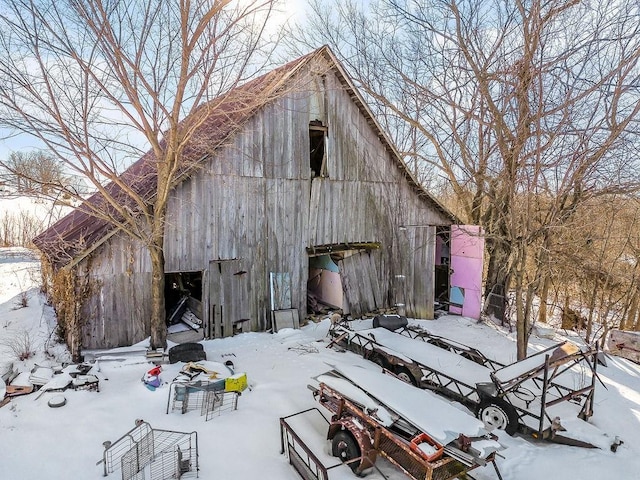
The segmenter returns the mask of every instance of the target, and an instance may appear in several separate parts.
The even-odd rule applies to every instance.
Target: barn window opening
[[[322,177],[327,176],[326,167],[326,140],[328,128],[324,126],[320,120],[312,120],[309,125],[310,151],[310,160],[311,178]]]
[[[198,271],[194,272],[177,272],[165,274],[165,300],[166,322],[171,331],[188,330],[199,330],[202,326],[202,272]]]

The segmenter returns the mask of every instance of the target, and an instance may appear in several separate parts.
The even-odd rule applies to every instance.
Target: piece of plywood
[[[273,332],[275,333],[285,328],[292,328],[296,329],[299,328],[299,314],[297,309],[288,309],[284,310],[277,310],[272,312],[273,324]]]

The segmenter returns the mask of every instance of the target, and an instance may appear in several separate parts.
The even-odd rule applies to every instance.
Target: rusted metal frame
[[[479,401],[473,400],[472,395],[477,392],[477,388],[470,386],[443,373],[419,363],[416,364],[423,370],[423,378],[428,380],[431,375],[434,379],[438,386],[434,387],[429,386],[427,389],[437,391],[443,389],[447,390],[446,395],[457,397],[457,400],[468,403],[473,406],[477,405]],[[461,385],[470,391],[467,393],[462,392]],[[424,371],[429,372],[428,375],[424,375]],[[455,385],[455,391],[450,386]]]
[[[369,350],[373,350],[372,344],[377,343],[372,339],[367,337],[360,334],[356,332],[350,331],[346,339],[348,348],[350,344],[361,348],[361,352],[357,352],[365,358],[365,351]],[[368,350],[367,346],[372,346]]]
[[[558,398],[551,401],[546,404],[547,408],[548,407],[555,405],[564,401],[571,400],[577,397],[586,397],[588,400],[588,395],[584,395],[588,392],[594,391],[592,386],[588,386],[578,390],[574,390],[570,393]],[[553,386],[557,388],[557,385],[553,385]],[[581,404],[582,406],[582,401]]]
[[[373,439],[374,437],[373,449],[384,456],[388,458],[383,452],[378,451],[380,436],[383,435],[390,439],[395,444],[401,447],[412,454],[417,459],[421,462],[425,461],[419,457],[406,446],[399,441],[399,437],[394,435],[382,428],[379,422],[369,415],[364,412],[363,407],[359,406],[353,402],[345,398],[338,392],[325,384],[321,383],[320,386],[321,396],[326,392],[330,396],[339,401],[335,402],[330,402],[334,405],[338,405],[335,411],[334,421],[341,420],[350,417],[354,417],[363,422],[369,428],[373,430]],[[392,460],[392,463],[396,464],[398,463]],[[365,456],[364,451],[361,456]],[[403,469],[402,466],[396,465]]]
[[[549,375],[549,367],[554,364],[548,362],[548,353],[545,365],[542,369],[543,375],[542,379],[539,378],[540,368],[530,372],[526,377],[522,378],[517,382],[513,383],[507,389],[501,388],[504,386],[492,373],[490,374],[496,385],[501,392],[500,396],[511,404],[516,411],[526,416],[532,417],[539,422],[538,434],[543,438],[545,429],[544,424],[545,417],[551,424],[554,420],[546,413],[546,408],[562,402],[581,397],[580,405],[582,406],[580,414],[584,416],[589,412],[582,413],[585,409],[585,402],[593,402],[593,393],[595,386],[592,379],[592,386],[577,390],[573,390],[569,387],[553,382],[552,379],[563,373],[580,362],[581,358],[576,357],[571,360],[571,364],[561,371],[558,370],[559,365],[555,365],[555,369],[552,375]],[[533,381],[536,386],[542,391],[540,416],[536,415],[532,412],[512,404],[508,396],[511,393],[528,380]],[[548,393],[553,390],[560,396],[558,398],[546,403],[546,398]]]
[[[450,385],[455,385],[457,393],[463,401],[474,402],[470,397],[471,393],[475,392],[476,388],[468,385],[430,367],[424,365],[412,359],[412,361],[417,367],[423,371],[423,378],[425,378],[424,371],[432,373],[442,388],[449,388]],[[362,335],[354,331],[354,335],[350,338],[351,344],[355,344],[363,350],[359,353],[368,360],[372,353],[376,353],[376,347],[381,346],[373,339]],[[405,362],[399,360],[394,362],[393,360],[389,363],[405,365]],[[461,385],[470,390],[468,394],[463,393],[461,389]],[[391,357],[396,358],[391,354],[385,352],[385,357]],[[421,382],[422,379],[416,379]],[[446,382],[441,379],[446,379]]]
[[[379,422],[364,412],[362,407],[349,400],[344,398],[341,394],[325,384],[321,382],[320,387],[320,396],[322,397],[327,395],[334,400],[322,403],[330,411],[334,413],[334,421],[341,419],[345,419],[345,413],[362,421],[371,429],[373,429],[373,435],[374,441],[371,453],[380,454],[401,470],[408,476],[416,480],[431,480],[431,474],[424,479],[421,478],[417,479],[385,451],[379,449],[380,441],[380,437],[384,436],[404,451],[419,464],[430,474],[436,468],[447,463],[457,460],[447,456],[433,463],[427,461],[411,450],[407,441],[392,433],[385,428],[381,426]],[[478,467],[480,465],[465,466],[463,473]],[[462,473],[458,473],[449,478],[454,478]],[[366,455],[366,458],[371,459],[370,455]],[[332,405],[334,409],[331,408],[327,405]],[[364,451],[361,457],[365,457]]]
[[[328,470],[311,450],[307,446],[288,423],[286,419],[314,410],[318,411],[323,419],[324,417],[316,407],[314,407],[294,414],[280,418],[280,427],[281,435],[280,434],[281,449],[280,454],[285,454],[285,432],[287,432],[302,449],[307,456],[307,460],[306,465],[312,473],[314,473],[311,469],[311,461],[316,466],[316,470],[320,474],[315,473],[318,480],[328,480]],[[304,463],[304,460],[297,452],[294,445],[289,442],[287,436],[286,448],[290,453],[293,446],[294,451]],[[334,468],[334,466],[329,468]]]
[[[547,406],[552,406],[563,401],[578,399],[581,397],[580,401],[580,405],[583,405],[583,402],[589,399],[589,394],[586,392],[592,392],[595,387],[593,380],[591,386],[576,390],[552,381],[551,376],[548,380],[548,387],[547,391],[553,390],[558,397],[555,399],[547,403]],[[536,386],[538,388],[542,390],[544,387],[544,381],[538,377],[534,377],[530,379]],[[517,388],[505,392],[508,393],[515,392]]]
[[[463,356],[468,355],[466,358],[479,364],[496,370],[505,366],[505,365],[487,357],[481,352],[474,348],[457,342],[453,343],[446,338],[430,334],[427,330],[413,328],[409,327],[403,327],[399,333],[413,339],[419,339],[427,343],[431,343],[429,340],[433,340],[448,345],[447,349],[453,353]],[[439,346],[438,344],[432,343],[434,346]]]
[[[544,419],[547,415],[546,414],[546,404],[547,383],[548,379],[549,359],[550,357],[548,353],[545,357],[545,363],[543,379],[543,385],[541,399],[541,407],[539,423],[538,435],[542,438],[544,429]]]
[[[517,377],[510,380],[506,382],[502,382],[496,377],[492,376],[494,379],[494,383],[499,384],[505,393],[515,388],[524,382],[539,375],[544,366],[540,366],[533,369],[527,371],[523,373]],[[556,344],[556,345],[543,350],[528,358],[532,358],[534,356],[538,356],[555,349],[563,344]],[[564,357],[563,360],[567,358],[568,357]]]
[[[528,371],[517,377],[506,382],[501,382],[492,372],[491,375],[495,384],[500,387],[500,390],[506,394],[514,390],[523,383],[529,380],[535,380],[542,371],[546,371],[548,376],[549,367],[554,366],[557,373],[555,373],[548,379],[550,380],[565,372],[580,362],[581,358],[572,355],[570,360],[565,360],[562,364],[573,362],[563,370],[558,372],[559,365],[554,362],[546,366],[542,366]]]

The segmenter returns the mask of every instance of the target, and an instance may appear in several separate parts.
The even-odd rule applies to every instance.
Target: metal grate
[[[144,437],[148,435],[152,430],[149,424],[145,422],[139,422],[135,428],[125,434],[125,435],[115,442],[104,442],[105,450],[103,455],[104,469],[104,473],[105,477],[109,473],[113,473],[116,465],[120,466],[120,459],[135,445]]]
[[[122,480],[144,480],[148,474],[150,480],[167,480],[181,477],[184,473],[193,471],[198,472],[198,453],[197,432],[189,433],[156,429],[152,429],[147,422],[138,421],[135,428],[113,443],[109,442],[104,442],[105,450],[103,455],[104,469],[104,476],[120,468]]]
[[[239,392],[206,392],[204,401],[202,406],[201,415],[205,415],[205,420],[208,421],[215,416],[219,416],[223,413],[234,410],[237,410],[237,407]]]
[[[167,414],[170,411],[179,410],[184,414],[190,411],[199,411],[200,415],[205,416],[206,421],[225,412],[235,410],[237,407],[239,392],[228,392],[224,391],[224,382],[217,381],[213,382],[204,381],[190,382],[172,382],[169,391],[169,397],[167,403]]]
[[[429,468],[427,464],[418,460],[409,452],[398,445],[398,440],[390,438],[383,431],[380,437],[378,448],[379,452],[411,477],[417,480],[431,479]]]

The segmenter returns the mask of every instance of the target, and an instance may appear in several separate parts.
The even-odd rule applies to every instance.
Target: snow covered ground
[[[154,391],[148,390],[140,379],[153,366],[141,356],[99,361],[100,392],[65,390],[67,405],[52,409],[47,403],[56,393],[34,393],[16,398],[0,409],[0,478],[8,480],[63,479],[103,479],[103,466],[95,464],[102,458],[104,441],[114,441],[133,428],[136,419],[144,419],[154,428],[198,433],[200,479],[299,479],[280,451],[279,418],[309,408],[318,407],[307,387],[313,377],[329,370],[328,363],[375,367],[349,351],[341,353],[327,348],[328,320],[296,330],[287,329],[278,333],[245,333],[234,337],[203,342],[208,361],[222,363],[231,359],[237,372],[246,372],[250,386],[239,398],[238,408],[207,421],[196,411],[166,413],[170,382],[178,373],[183,364],[164,365],[160,377],[164,384]],[[571,478],[576,479],[637,479],[640,471],[640,366],[623,359],[610,357],[607,367],[600,367],[599,372],[603,385],[598,385],[592,424],[613,437],[617,434],[624,442],[617,451],[585,449],[532,441],[499,433],[500,442],[506,447],[498,461],[503,478],[514,480]],[[69,361],[68,352],[54,340],[55,316],[40,293],[37,258],[24,249],[0,249],[0,375],[10,366],[27,373],[35,365],[46,365]],[[446,316],[434,321],[419,322],[430,331],[473,346],[507,364],[515,359],[514,337],[492,325],[478,324],[462,317]],[[389,465],[379,461],[382,473],[373,471],[366,477],[373,480],[407,478]],[[15,347],[26,342],[35,354],[22,362],[15,359]],[[477,479],[497,479],[493,468],[485,467],[472,472]],[[332,479],[353,479],[351,472],[344,466],[332,472]],[[554,342],[532,337],[532,352]],[[313,443],[328,452],[329,445],[318,431]],[[118,471],[107,478],[121,478]]]

